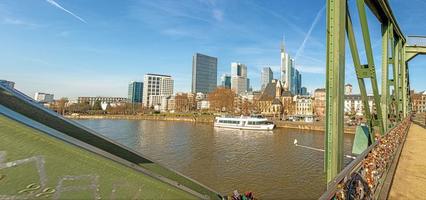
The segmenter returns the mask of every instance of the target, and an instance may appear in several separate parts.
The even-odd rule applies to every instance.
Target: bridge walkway
[[[399,161],[394,177],[392,186],[389,195],[389,199],[424,199],[426,196],[426,161],[425,157],[426,153],[426,129],[418,125],[413,123],[410,128],[402,151],[400,157]]]

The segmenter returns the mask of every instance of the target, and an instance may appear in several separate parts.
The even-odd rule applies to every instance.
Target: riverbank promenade
[[[426,129],[418,125],[413,123],[410,129],[401,154],[395,175],[393,181],[392,187],[390,192],[389,199],[424,199],[426,195],[426,190],[424,190],[426,183],[426,174],[424,173],[426,170],[426,160],[424,157],[426,150]]]

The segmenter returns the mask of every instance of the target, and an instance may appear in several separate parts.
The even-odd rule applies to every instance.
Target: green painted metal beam
[[[393,66],[393,82],[394,90],[393,97],[393,101],[395,109],[394,113],[395,115],[396,121],[398,122],[400,121],[399,112],[400,114],[400,109],[398,101],[399,99],[399,75],[398,77],[399,71],[399,67],[400,63],[399,61],[400,49],[399,47],[401,43],[399,38],[396,38],[395,41],[393,57],[392,59],[394,63]]]
[[[404,63],[403,56],[404,52],[403,51],[403,41],[401,38],[398,42],[398,59],[399,57],[398,64],[398,75],[397,73],[398,79],[398,94],[397,98],[398,112],[398,116],[400,122],[403,118],[403,106],[402,102],[403,88],[403,77],[402,79],[403,63]]]
[[[401,101],[402,99],[402,114],[404,118],[406,117],[408,113],[407,106],[407,85],[407,66],[405,60],[405,52],[404,49],[401,53],[401,68],[402,94]],[[405,46],[404,44],[403,46]]]
[[[389,82],[389,56],[390,32],[393,30],[392,23],[387,22],[382,24],[382,80],[381,85],[382,83],[381,96],[381,101],[383,121],[384,131],[386,132],[389,128],[389,113],[390,109],[389,108],[390,98],[389,93],[390,95]]]
[[[406,46],[404,47],[405,57],[405,61],[408,62],[412,60],[416,56],[421,54],[426,55],[426,46]]]
[[[357,78],[361,95],[361,97],[364,109],[364,115],[367,120],[368,123],[369,133],[373,133],[373,123],[369,106],[367,93],[364,78],[365,76],[361,75],[362,71],[363,68],[364,70],[364,65],[361,65],[357,46],[350,14],[348,9],[347,13],[347,17],[346,30],[351,53],[354,64],[356,71]],[[373,139],[370,141],[374,141],[374,138],[372,134],[370,134],[371,139]],[[371,77],[370,73],[367,73],[370,75],[367,77]]]
[[[379,132],[382,136],[384,134],[384,130],[382,112],[380,98],[376,76],[375,64],[374,63],[373,52],[371,44],[371,38],[370,40],[369,30],[366,13],[364,0],[357,0],[357,4],[361,26],[365,49],[368,63],[368,67],[370,71],[370,75],[372,90],[373,91],[374,103],[376,109],[375,113],[377,117],[377,119],[373,118],[369,120],[376,122],[373,124],[378,124]],[[368,101],[369,100],[365,97],[364,101]]]
[[[326,130],[325,145],[326,147],[325,156],[327,180],[328,183],[340,172],[343,166],[343,138],[344,118],[343,114],[344,100],[343,96],[344,92],[345,66],[345,40],[346,8],[347,0],[327,0],[327,36],[326,38],[327,54],[326,63],[327,61],[326,80]]]
[[[366,3],[370,9],[380,22],[383,23],[389,22],[393,25],[392,29],[394,33],[395,31],[396,36],[400,38],[405,42],[405,37],[400,28],[395,17],[391,8],[388,2],[388,0],[365,0]]]

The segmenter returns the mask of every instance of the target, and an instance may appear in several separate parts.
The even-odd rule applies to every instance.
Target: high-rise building
[[[233,79],[232,80],[231,89],[235,91],[235,93],[240,94],[241,94],[247,91],[247,78],[239,77],[240,76],[235,76],[231,78]]]
[[[192,92],[194,93],[201,92],[206,94],[212,92],[217,86],[217,58],[205,55],[198,53],[197,53],[193,55],[192,72]]]
[[[248,77],[247,80],[247,92],[251,92],[252,90],[250,83],[250,79]]]
[[[261,89],[263,90],[266,86],[267,84],[272,82],[273,78],[273,73],[270,67],[265,67],[262,69],[261,76]]]
[[[143,95],[143,82],[141,82],[131,81],[128,87],[128,98],[131,103],[142,103]]]
[[[2,85],[9,88],[13,89],[15,84],[14,82],[5,80],[0,80],[0,85]]]
[[[301,87],[301,95],[305,96],[308,95],[307,88],[305,87]]]
[[[246,92],[248,89],[248,87],[247,82],[248,84],[247,77],[247,66],[243,64],[233,62],[235,63],[231,63],[231,77],[232,75],[231,82],[231,89],[235,91],[238,95],[239,94]]]
[[[242,77],[247,78],[247,66],[241,63],[240,63],[235,62],[231,63],[231,75],[232,77],[237,76],[238,76]]]
[[[297,94],[301,94],[302,92],[302,74],[299,72],[297,84],[297,90],[300,92]]]
[[[155,96],[156,103],[159,102],[161,103],[161,100],[157,101],[163,97],[170,96],[173,94],[173,87],[174,82],[171,76],[167,75],[151,74],[147,74],[144,76],[143,93],[143,101],[142,101],[144,106],[148,106],[152,105],[151,100],[151,96]],[[162,97],[157,97],[160,96]]]
[[[293,68],[292,72],[291,87],[291,93],[295,95],[299,95],[301,92],[302,77],[299,71],[298,70]]]
[[[291,89],[292,67],[293,69],[294,60],[290,58],[290,57],[286,51],[285,49],[284,38],[281,44],[281,70],[280,68],[281,74],[281,81],[285,91],[290,91]]]
[[[55,95],[46,93],[38,92],[34,94],[36,95],[35,96],[34,98],[37,102],[44,103],[50,103],[54,101],[54,96]]]
[[[231,76],[226,74],[223,74],[221,77],[221,86],[229,89],[231,88]]]

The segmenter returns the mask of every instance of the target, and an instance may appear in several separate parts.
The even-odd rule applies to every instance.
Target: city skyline
[[[57,98],[66,97],[73,99],[79,96],[127,96],[127,85],[130,80],[141,81],[146,73],[171,74],[175,79],[175,91],[189,92],[191,88],[191,56],[196,52],[218,57],[218,85],[220,75],[229,71],[229,64],[234,61],[246,64],[250,73],[248,77],[255,90],[260,88],[261,69],[266,65],[271,66],[273,73],[279,75],[279,42],[285,33],[287,51],[296,61],[295,67],[303,74],[304,85],[311,91],[324,85],[325,61],[325,1],[310,1],[294,3],[290,1],[241,1],[237,2],[221,1],[159,1],[155,3],[144,1],[127,1],[113,2],[98,9],[96,1],[88,2],[80,0],[69,2],[57,0],[58,4],[71,11],[74,15],[64,12],[46,1],[31,1],[24,4],[10,0],[6,0],[0,3],[0,26],[3,30],[0,34],[1,43],[0,66],[3,73],[1,79],[14,81],[18,89],[31,96],[38,91],[53,93]],[[401,0],[393,0],[389,2],[393,8],[399,10],[395,14],[403,30],[408,34],[426,33],[426,27],[416,25],[413,19],[425,17],[424,12],[419,12],[420,8]],[[420,64],[426,59],[420,56],[410,63],[411,70],[412,88],[418,91],[425,90],[425,84],[421,77],[426,71]],[[354,92],[358,91],[350,56],[347,56],[347,82],[354,85]],[[380,27],[371,21],[372,41],[380,41]],[[375,62],[380,71],[380,57],[376,57]],[[378,50],[381,45],[373,42],[373,47]]]

